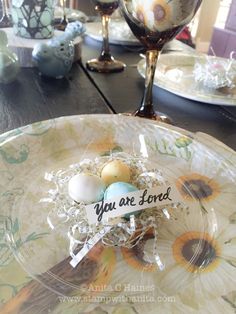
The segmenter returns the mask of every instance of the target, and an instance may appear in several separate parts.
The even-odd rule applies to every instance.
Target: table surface
[[[144,87],[144,80],[138,73],[136,66],[140,59],[140,48],[127,49],[126,47],[111,45],[111,51],[115,57],[125,62],[127,66],[124,72],[111,74],[104,74],[86,71],[86,61],[91,58],[98,56],[101,47],[101,43],[92,39],[85,37],[82,49],[82,62],[75,64],[67,78],[60,80],[51,79],[39,76],[37,69],[30,69],[22,68],[17,80],[10,85],[0,85],[0,132],[2,133],[7,131],[33,122],[62,116],[88,113],[117,113],[133,111],[137,108],[141,101]],[[185,99],[154,86],[153,91],[154,102],[156,109],[165,113],[172,117],[176,126],[195,132],[199,131],[204,132],[216,138],[232,148],[236,150],[236,107],[232,107],[216,106]]]
[[[125,62],[127,66],[124,72],[112,74],[103,74],[86,71],[86,61],[98,55],[102,44],[85,36],[82,50],[82,59],[80,63],[75,63],[68,77],[61,80],[51,79],[39,76],[37,69],[21,69],[20,73],[16,81],[8,85],[0,85],[0,133],[38,121],[64,116],[81,114],[118,113],[130,111],[134,111],[140,103],[142,98],[144,86],[144,80],[138,73],[136,66],[140,59],[140,48],[134,49],[127,49],[127,47],[111,46],[111,51],[115,57]],[[236,151],[236,107],[232,107],[216,106],[185,99],[154,86],[153,92],[155,108],[166,113],[172,118],[177,126],[195,132],[200,131],[208,134],[216,138]],[[36,302],[33,309],[34,313],[40,311]],[[48,291],[48,295],[53,298],[52,293]],[[33,313],[29,311],[23,313]]]
[[[176,126],[195,132],[199,131],[204,132],[216,138],[232,148],[236,150],[236,107],[228,107],[218,106],[194,101],[182,98],[171,93],[154,86],[153,91],[153,99],[156,109],[169,115],[173,119]],[[131,50],[126,49],[128,48],[112,45],[111,50],[114,56],[126,63],[127,66],[124,72],[106,75],[108,74],[89,72],[91,78],[102,92],[105,98],[118,114],[120,112],[134,111],[140,103],[142,98],[144,86],[144,79],[139,75],[135,65],[140,61],[140,48],[135,52],[133,46]],[[91,58],[97,56],[100,43],[86,36],[83,51],[83,57],[82,62],[85,66],[86,60]]]

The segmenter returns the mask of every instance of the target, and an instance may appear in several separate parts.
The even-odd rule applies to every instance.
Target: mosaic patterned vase
[[[53,25],[52,27],[54,16],[54,0],[12,0],[12,13],[13,25],[14,33],[18,36],[26,38],[32,38],[39,39],[48,38],[52,37],[53,33]]]

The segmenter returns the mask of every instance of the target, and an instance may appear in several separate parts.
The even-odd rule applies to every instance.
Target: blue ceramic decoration
[[[0,30],[0,83],[6,83],[4,84],[10,83],[15,80],[16,77],[19,71],[19,64],[18,59],[15,53],[11,52],[8,48],[8,41],[6,33],[4,31]]]
[[[67,28],[66,26],[65,33],[68,35],[66,36],[71,36],[72,39],[78,36],[80,36],[84,34],[86,30],[85,26],[82,22],[78,21],[73,22],[69,23],[68,22]]]
[[[63,78],[71,69],[74,57],[74,46],[73,42],[69,39],[63,37],[49,41],[46,45],[45,43],[40,43],[35,46],[32,53],[33,59],[37,64],[38,67],[41,74],[50,77],[59,78]]]
[[[81,22],[77,21],[78,22],[69,23],[65,33],[48,41],[47,44],[41,43],[36,44],[33,50],[32,55],[34,61],[38,67],[41,74],[49,77],[58,78],[63,78],[70,70],[72,66],[74,58],[74,48],[73,39],[84,32],[84,27]]]
[[[40,39],[51,38],[53,35],[54,5],[53,7],[54,0],[13,0],[12,3],[12,11],[11,9],[13,23],[13,27],[14,33],[18,36],[26,38],[31,38]]]

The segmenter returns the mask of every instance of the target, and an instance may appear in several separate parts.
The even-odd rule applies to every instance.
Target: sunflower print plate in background
[[[193,74],[195,63],[206,64],[206,56],[195,52],[184,52],[174,52],[167,54],[162,54],[158,62],[154,82],[155,85],[181,97],[214,105],[232,106],[236,106],[236,87],[231,88],[211,89],[205,88],[195,81],[194,74]],[[142,77],[145,77],[145,72],[146,64],[145,60],[141,60],[138,64],[137,68],[139,73]],[[209,57],[219,61],[223,58]]]

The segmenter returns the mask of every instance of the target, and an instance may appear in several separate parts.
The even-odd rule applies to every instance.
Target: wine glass
[[[67,17],[66,14],[66,0],[60,0],[59,3],[60,7],[62,8],[63,14],[61,19],[59,23],[55,25],[55,27],[56,29],[61,31],[65,31],[66,27],[68,23],[69,22]]]
[[[191,20],[194,16],[202,1],[203,0],[123,0],[119,0],[120,7],[125,19],[135,36],[136,36],[146,49],[146,62],[145,89],[143,99],[141,105],[133,114],[133,115],[169,123],[173,121],[166,115],[154,110],[152,92],[153,83],[157,61],[164,44],[173,39]]]
[[[125,69],[125,64],[122,62],[114,59],[110,52],[109,45],[109,35],[108,28],[111,14],[118,8],[118,1],[110,0],[92,0],[95,4],[95,8],[100,14],[102,18],[102,29],[103,43],[102,50],[100,56],[96,59],[89,60],[86,64],[88,69],[92,71],[104,73],[120,72]]]
[[[12,26],[12,22],[7,10],[8,5],[7,4],[7,0],[1,0],[2,8],[2,16],[0,20],[0,28],[10,27]]]

